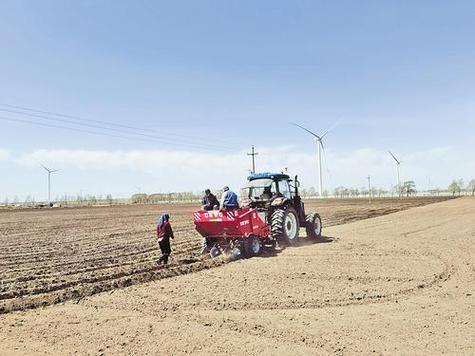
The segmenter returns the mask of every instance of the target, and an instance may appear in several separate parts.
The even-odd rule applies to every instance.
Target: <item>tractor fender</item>
[[[271,203],[271,206],[275,207],[276,206],[281,206],[287,203],[289,199],[284,197],[277,197],[273,199]]]

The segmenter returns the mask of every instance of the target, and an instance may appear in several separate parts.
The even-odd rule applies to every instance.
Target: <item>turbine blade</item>
[[[320,138],[319,143],[322,149],[323,154],[325,155],[325,147],[323,143],[323,139],[322,141]]]
[[[322,149],[322,155],[325,162],[326,164],[326,152],[325,147],[322,141],[319,141],[319,143]]]
[[[399,166],[400,162],[391,151],[388,151],[393,158]]]
[[[326,152],[325,147],[322,140],[319,141],[319,142],[322,149],[323,163],[324,168],[327,173],[329,179],[329,181],[331,177],[331,173],[328,167],[327,159],[326,156]]]
[[[325,132],[325,133],[321,135],[322,140],[324,136],[325,136],[334,129],[335,129],[342,120],[343,119],[339,119],[326,131]]]
[[[50,172],[50,170],[42,164],[38,162],[38,164],[42,167],[47,171]]]
[[[295,123],[291,123],[291,124],[300,128],[304,130],[309,133],[315,137],[320,140],[321,138],[321,137],[304,127],[300,125]]]

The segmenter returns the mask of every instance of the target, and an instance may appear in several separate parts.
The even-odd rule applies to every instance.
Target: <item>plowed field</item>
[[[170,204],[161,206],[151,205],[136,205],[105,207],[11,211],[0,211],[0,313],[37,307],[56,303],[70,299],[79,299],[93,294],[161,278],[197,271],[225,263],[224,258],[213,259],[199,255],[201,238],[194,230],[190,214],[198,207],[191,204]],[[425,205],[442,199],[412,199],[387,199],[375,200],[371,205],[362,200],[328,200],[307,202],[307,211],[318,211],[322,217],[324,227],[386,214],[416,206]],[[169,211],[176,238],[173,242],[173,259],[166,269],[158,265],[159,250],[154,235],[154,220],[163,211]]]
[[[0,353],[7,355],[248,355],[256,356],[295,355],[475,355],[475,313],[475,199],[461,198],[406,210],[387,215],[326,228],[326,243],[305,244],[249,259],[243,259],[214,268],[135,285],[68,301],[56,305],[0,315]],[[334,217],[344,209],[363,217],[364,206],[342,206],[350,202],[333,202],[319,203],[327,225],[343,221]],[[194,251],[181,253],[177,242],[174,264],[167,273],[192,266],[197,269],[207,266],[209,259],[186,264],[186,255],[198,259]],[[151,252],[151,271],[141,273],[161,278],[163,271],[152,265],[157,255]],[[155,208],[127,207],[128,211],[150,211],[150,218],[154,217]],[[70,287],[82,292],[90,284],[82,282]],[[186,229],[176,236],[183,242]],[[143,240],[148,241],[149,231],[145,228]],[[137,273],[119,278],[131,278],[141,274]],[[176,229],[184,229],[188,221],[182,228],[176,220]],[[185,218],[188,207],[181,207]],[[197,236],[189,235],[195,245]],[[109,283],[118,279],[110,277]]]

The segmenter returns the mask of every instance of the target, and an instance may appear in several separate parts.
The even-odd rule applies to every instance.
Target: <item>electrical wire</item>
[[[79,117],[71,115],[57,113],[49,111],[45,111],[21,106],[6,104],[0,104],[0,106],[28,111],[36,112],[38,113],[50,115],[63,117],[77,120],[97,123],[104,124],[112,126],[125,128],[134,130],[143,131],[149,131],[149,130],[132,126],[125,125],[109,122],[97,120],[92,120]]]
[[[49,124],[35,121],[16,118],[12,118],[0,116],[0,120],[27,124],[45,127],[54,128],[84,133],[102,136],[132,140],[137,141],[143,141],[157,143],[157,142],[166,144],[187,146],[191,147],[196,148],[206,149],[207,148],[197,144],[191,143],[181,143],[177,145],[176,142],[163,140],[143,138],[113,134],[82,129],[53,124]]]
[[[105,130],[128,135],[145,137],[150,139],[159,140],[168,140],[170,143],[170,138],[162,135],[154,135],[146,134],[139,132],[130,132],[124,129],[112,128],[103,125],[87,124],[80,122],[75,122],[70,120],[50,117],[38,114],[26,113],[20,111],[4,109],[0,108],[0,111],[6,112],[19,115],[23,115],[31,117],[39,118],[47,120],[76,125],[91,128]],[[208,144],[196,143],[197,146],[218,149],[225,149],[232,150],[233,148],[229,147],[225,147],[220,145]],[[179,144],[196,144],[190,141],[182,139],[173,139],[172,143]]]
[[[182,135],[174,133],[159,131],[152,129],[143,128],[135,126],[125,125],[106,121],[98,120],[93,120],[71,115],[42,110],[37,109],[29,107],[8,104],[4,104],[0,103],[0,106],[27,111],[43,114],[51,116],[55,116],[70,119],[71,123],[78,124],[78,125],[82,122],[88,122],[93,123],[125,129],[136,131],[145,132],[154,132],[158,133],[162,132],[168,136],[173,136],[179,138],[188,140],[191,139],[195,139],[195,137],[187,135]],[[225,141],[218,138],[214,138],[213,141],[220,141],[229,145],[233,145],[241,147],[241,143],[231,142],[227,140]],[[27,113],[21,112],[23,114],[28,115],[32,115]],[[8,111],[3,109],[2,111]]]

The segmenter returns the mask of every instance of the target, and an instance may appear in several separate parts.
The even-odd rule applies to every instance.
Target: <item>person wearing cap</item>
[[[165,266],[168,262],[168,259],[171,253],[170,238],[174,239],[173,231],[169,221],[170,218],[168,213],[163,213],[160,217],[157,222],[157,235],[158,241],[160,248],[162,254],[158,262],[159,264],[163,263]]]
[[[218,200],[215,195],[211,193],[210,189],[206,189],[205,191],[205,195],[202,200],[202,209],[207,211],[212,210],[219,210],[220,204]]]
[[[230,190],[228,186],[223,187],[223,193],[221,197],[221,204],[222,208],[229,210],[239,209],[238,195]]]
[[[219,210],[220,206],[220,203],[214,194],[212,194],[210,190],[206,188],[205,193],[205,195],[202,200],[202,209],[206,211],[215,210]],[[200,253],[205,254],[209,252],[211,247],[211,242],[207,237],[203,237],[202,244],[202,249]]]

